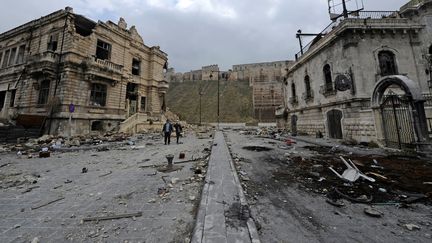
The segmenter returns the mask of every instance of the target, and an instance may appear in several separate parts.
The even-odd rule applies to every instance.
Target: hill
[[[217,81],[186,81],[184,82],[176,82],[170,83],[170,87],[166,96],[167,105],[171,111],[177,114],[182,120],[186,120],[189,123],[199,123],[199,104],[200,97],[199,93],[201,88],[202,92],[201,102],[202,104],[202,123],[217,122]],[[252,90],[247,81],[220,81],[220,122],[254,122],[253,113]]]

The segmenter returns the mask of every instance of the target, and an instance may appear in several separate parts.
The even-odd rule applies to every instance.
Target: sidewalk
[[[260,242],[254,221],[250,216],[249,209],[229,152],[222,131],[216,132],[214,142],[207,172],[206,183],[203,188],[202,197],[192,240],[193,243],[204,242],[251,242],[256,243]]]

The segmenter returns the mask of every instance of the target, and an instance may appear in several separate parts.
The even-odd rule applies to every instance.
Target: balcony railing
[[[289,98],[289,103],[293,105],[299,104],[298,103],[298,101],[297,96],[294,96]]]
[[[333,82],[330,86],[330,84],[325,84],[320,86],[320,92],[323,96],[327,97],[329,96],[336,95],[336,89],[334,89],[333,84]]]
[[[354,19],[374,19],[378,20],[379,19],[400,18],[399,13],[395,11],[359,11],[361,12],[356,12],[352,13],[347,17],[349,18],[344,18],[342,17],[331,23],[326,27],[325,26],[324,30],[317,34],[317,37],[304,46],[302,50],[295,54],[295,59],[297,60],[303,55],[314,45],[322,41],[322,39],[332,31],[342,22],[345,20]]]
[[[120,72],[122,70],[123,66],[121,65],[116,64],[107,60],[104,60],[96,58],[94,59],[96,63],[100,66],[102,66],[115,71],[119,71]]]
[[[424,105],[427,107],[432,107],[432,94],[424,94],[423,97],[425,100],[425,101]]]

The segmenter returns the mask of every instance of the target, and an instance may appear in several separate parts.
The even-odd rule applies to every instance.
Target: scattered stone
[[[33,243],[39,243],[40,241],[38,237],[37,237],[33,238],[34,239],[30,242]]]
[[[383,213],[370,207],[368,207],[364,209],[364,213],[369,216],[379,218],[383,215]]]
[[[421,228],[420,226],[413,224],[404,224],[403,226],[407,229],[411,231],[416,230],[420,230]]]
[[[190,201],[195,201],[196,197],[194,196],[189,196]]]
[[[14,225],[15,230],[16,228],[20,228],[22,226],[19,224],[15,224],[17,225]]]
[[[82,169],[82,173],[87,173],[88,171],[89,170],[85,167],[83,168]]]

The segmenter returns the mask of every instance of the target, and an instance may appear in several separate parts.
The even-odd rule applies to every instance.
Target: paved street
[[[42,242],[187,242],[194,227],[194,218],[199,201],[205,169],[204,159],[175,165],[176,172],[158,172],[164,169],[167,154],[175,155],[174,162],[178,162],[179,153],[184,152],[187,157],[181,161],[203,158],[209,153],[203,150],[209,147],[212,139],[198,139],[192,134],[183,139],[184,144],[164,146],[159,135],[154,139],[148,136],[138,140],[135,146],[125,145],[114,147],[109,150],[100,152],[93,150],[62,153],[58,152],[52,153],[50,158],[20,158],[14,153],[1,154],[0,162],[0,242],[29,242],[37,238]],[[142,212],[142,216],[100,221],[82,221],[87,217],[106,216],[135,213]],[[85,166],[87,173],[82,173]]]

